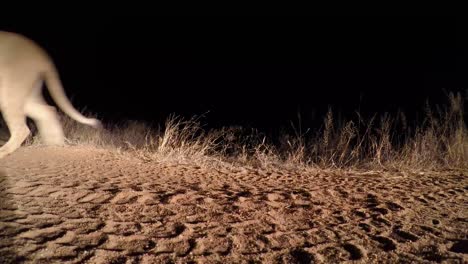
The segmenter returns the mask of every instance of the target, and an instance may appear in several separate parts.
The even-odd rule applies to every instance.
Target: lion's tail
[[[84,116],[78,111],[75,109],[67,97],[65,93],[60,79],[57,71],[53,65],[49,69],[49,70],[44,72],[44,78],[50,94],[53,99],[60,109],[73,119],[83,124],[91,126],[95,128],[100,128],[103,126],[99,120],[92,118],[88,118]]]

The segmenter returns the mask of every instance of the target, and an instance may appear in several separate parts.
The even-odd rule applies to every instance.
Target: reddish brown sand
[[[365,263],[426,263],[431,262],[468,263],[468,178],[466,173],[454,172],[418,174],[392,173],[360,173],[324,171],[290,171],[283,169],[206,169],[193,165],[181,165],[153,162],[144,162],[130,155],[119,155],[106,151],[83,147],[27,147],[0,161],[0,263],[258,263],[335,263],[342,262]]]

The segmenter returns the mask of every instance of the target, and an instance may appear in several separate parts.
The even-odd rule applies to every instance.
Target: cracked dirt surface
[[[342,262],[365,263],[427,262],[468,263],[468,178],[466,173],[451,172],[416,175],[397,173],[367,173],[249,169],[206,169],[193,165],[175,165],[154,162],[146,163],[133,157],[85,147],[27,147],[0,161],[0,263],[333,263]]]

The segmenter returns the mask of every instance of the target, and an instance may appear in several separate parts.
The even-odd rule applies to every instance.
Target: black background
[[[53,57],[61,74],[65,89],[77,108],[93,112],[106,121],[112,122],[130,119],[162,124],[171,113],[188,118],[206,113],[203,123],[210,127],[237,125],[273,130],[289,126],[291,121],[297,121],[299,112],[304,126],[313,126],[321,122],[329,106],[344,116],[352,116],[357,109],[364,115],[402,110],[412,119],[422,112],[425,101],[432,103],[446,103],[445,93],[449,91],[465,91],[468,86],[468,55],[465,39],[467,30],[461,17],[322,17],[167,17],[109,16],[84,19],[37,19],[30,21],[3,18],[0,28],[25,34],[43,46]]]

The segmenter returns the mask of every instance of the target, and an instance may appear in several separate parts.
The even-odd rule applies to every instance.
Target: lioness
[[[63,145],[65,137],[58,116],[54,107],[48,106],[41,92],[44,81],[51,96],[60,109],[73,119],[81,123],[97,128],[101,128],[101,122],[93,118],[86,118],[72,106],[64,91],[56,68],[52,60],[46,52],[36,43],[22,35],[12,32],[0,31],[0,111],[11,135],[9,139],[0,149],[0,159],[17,150],[29,135],[30,131],[26,123],[26,117],[30,117],[37,125],[39,133],[46,144]]]

